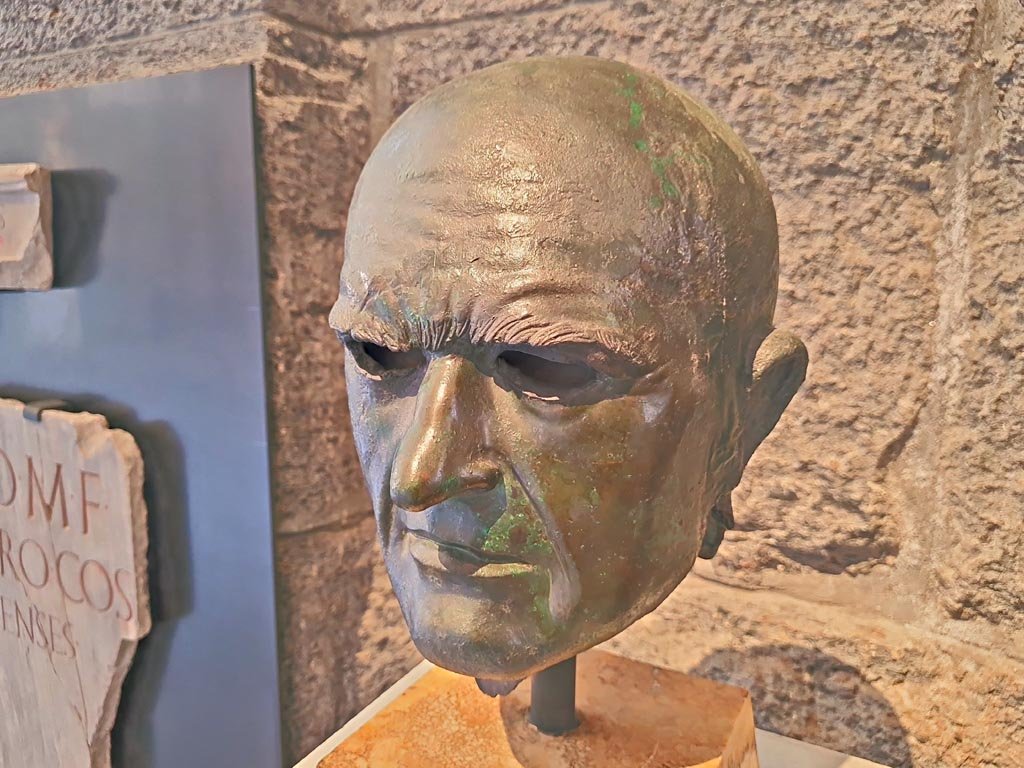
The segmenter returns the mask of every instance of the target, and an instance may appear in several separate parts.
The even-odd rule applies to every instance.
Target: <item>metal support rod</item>
[[[563,735],[576,729],[579,725],[575,709],[576,665],[576,656],[572,657],[534,675],[531,681],[531,702],[529,720],[541,733],[553,736]]]

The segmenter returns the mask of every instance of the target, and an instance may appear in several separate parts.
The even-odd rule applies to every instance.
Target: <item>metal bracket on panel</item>
[[[47,410],[66,410],[70,406],[67,402],[58,399],[46,399],[26,403],[23,411],[23,415],[26,420],[37,422],[41,421],[43,412]]]

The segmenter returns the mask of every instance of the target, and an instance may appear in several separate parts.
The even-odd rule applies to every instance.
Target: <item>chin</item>
[[[414,630],[411,636],[419,652],[432,663],[451,671],[480,679],[499,681],[519,681],[583,652],[615,636],[632,623],[633,619],[622,619],[621,621],[581,631],[568,628],[554,636],[540,637],[533,643],[523,642],[521,638],[511,643],[508,627],[494,626],[495,631],[483,633],[476,632],[470,638],[458,628],[427,621],[422,631]],[[522,627],[516,627],[516,633],[522,636]]]
[[[436,665],[457,673],[480,679],[515,682],[524,679],[573,654],[569,652],[560,657],[552,657],[550,649],[537,647],[511,647],[507,645],[481,646],[474,644],[467,644],[460,647],[433,634],[424,636],[414,634],[413,639],[417,648],[424,657]]]
[[[578,632],[572,617],[564,624],[552,620],[548,604],[549,573],[540,568],[504,571],[490,577],[426,567],[410,555],[407,549],[400,546],[385,551],[385,560],[395,593],[416,647],[424,657],[441,667],[469,676],[494,680],[518,680],[572,655]]]
[[[412,605],[399,598],[415,646],[425,658],[443,668],[473,677],[495,680],[519,680],[572,655],[574,632],[568,627],[553,628],[541,624],[529,611],[516,610],[516,605],[490,603],[469,598],[464,595],[436,594],[425,595],[420,591]]]
[[[492,605],[473,603],[447,595],[436,594],[409,605],[400,600],[413,641],[420,653],[431,662],[448,670],[480,679],[499,681],[519,681],[576,655],[616,635],[635,620],[633,613],[599,625],[582,625],[576,620],[552,630],[550,626],[543,627],[530,617],[499,610]]]

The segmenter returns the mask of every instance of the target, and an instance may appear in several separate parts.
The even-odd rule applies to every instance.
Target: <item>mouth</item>
[[[536,566],[515,556],[500,553],[484,551],[464,544],[443,540],[424,530],[407,529],[409,554],[423,567],[434,570],[479,578],[498,578],[512,576],[536,571]]]

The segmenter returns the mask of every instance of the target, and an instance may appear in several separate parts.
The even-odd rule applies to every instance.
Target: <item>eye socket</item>
[[[421,368],[425,364],[426,359],[422,351],[414,349],[406,350],[397,350],[370,342],[349,339],[345,342],[360,368],[371,375],[396,374],[407,373]]]
[[[556,400],[587,387],[596,381],[598,374],[589,366],[582,363],[561,362],[537,355],[515,350],[506,350],[497,357],[499,371],[510,379],[515,388],[528,395],[545,400]]]

